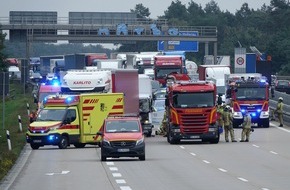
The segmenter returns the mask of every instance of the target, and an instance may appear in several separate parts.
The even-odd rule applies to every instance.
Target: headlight
[[[145,120],[144,124],[148,124],[150,122],[147,120]]]
[[[179,133],[180,131],[180,129],[172,129],[172,132],[176,132]]]
[[[144,141],[144,135],[142,138],[136,141],[136,146],[142,144]]]
[[[110,146],[110,141],[106,140],[108,139],[103,139],[102,143],[104,147],[105,146]]]

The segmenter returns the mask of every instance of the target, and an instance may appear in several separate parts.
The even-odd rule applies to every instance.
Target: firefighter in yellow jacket
[[[229,132],[230,134],[232,143],[233,142],[238,142],[235,139],[234,130],[232,125],[232,121],[233,119],[232,115],[230,111],[230,106],[226,106],[224,109],[222,116],[222,118],[224,126],[225,141],[228,142],[229,142]]]
[[[239,142],[249,142],[250,134],[251,130],[252,132],[251,126],[252,122],[250,114],[247,110],[244,116],[244,120],[242,124],[243,130],[242,128],[241,141]],[[245,138],[246,136],[246,140]]]
[[[223,120],[222,116],[223,114],[224,106],[220,105],[218,105],[217,108],[217,113],[218,117],[217,122],[218,120],[218,125],[219,127],[223,127]]]
[[[278,119],[280,124],[279,127],[283,127],[283,98],[281,97],[279,97],[277,105],[275,112],[276,114],[277,112]]]

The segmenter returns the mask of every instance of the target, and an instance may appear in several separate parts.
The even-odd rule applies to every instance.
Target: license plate
[[[43,141],[39,140],[33,140],[34,143],[41,143]]]
[[[118,149],[118,152],[129,152],[131,150],[127,149]]]
[[[190,136],[190,138],[194,139],[201,138],[199,136]]]

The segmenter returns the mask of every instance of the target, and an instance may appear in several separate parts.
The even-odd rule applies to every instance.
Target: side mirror
[[[68,118],[64,120],[63,124],[70,124],[71,122],[70,118]]]
[[[97,135],[103,136],[103,132],[99,131],[98,130]]]

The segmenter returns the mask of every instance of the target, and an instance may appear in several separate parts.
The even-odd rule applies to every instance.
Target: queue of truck
[[[30,124],[27,134],[27,140],[33,149],[37,149],[41,146],[50,145],[56,145],[60,148],[65,148],[72,144],[76,147],[83,147],[87,144],[100,144],[103,127],[103,122],[106,118],[115,114],[134,114],[139,117],[143,132],[148,137],[154,135],[154,130],[159,126],[156,122],[153,105],[156,98],[155,92],[164,91],[164,97],[160,99],[164,101],[163,119],[166,127],[168,144],[176,144],[183,140],[194,140],[198,139],[215,144],[219,142],[220,134],[217,124],[217,96],[223,96],[222,103],[231,105],[234,117],[233,125],[238,128],[242,121],[245,110],[249,111],[255,119],[253,120],[258,126],[269,127],[269,86],[261,75],[256,76],[254,73],[246,75],[237,74],[233,76],[229,65],[197,65],[193,62],[186,60],[184,55],[172,52],[167,55],[163,53],[155,53],[145,54],[130,54],[126,57],[132,57],[133,63],[129,60],[99,58],[94,59],[95,54],[83,54],[75,56],[68,56],[70,60],[77,60],[81,58],[88,62],[83,68],[72,68],[74,64],[67,67],[69,69],[59,70],[60,86],[55,86],[51,84],[40,86],[38,94],[39,108],[38,116],[34,122]],[[153,88],[154,82],[159,84],[159,89]],[[255,76],[251,81],[243,80]],[[252,93],[253,96],[246,96],[246,93]],[[61,59],[54,59],[55,64]],[[146,73],[150,68],[153,72]],[[124,59],[123,53],[119,57]],[[63,61],[66,66],[67,61]],[[158,114],[159,120],[161,114]]]

